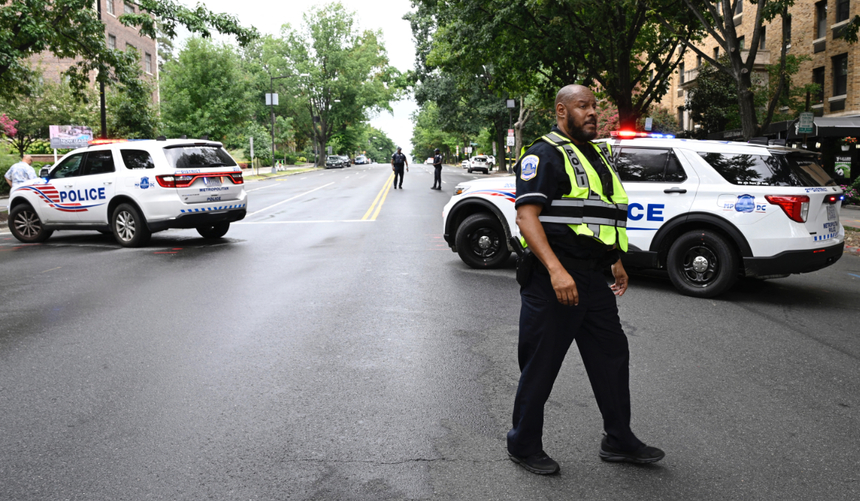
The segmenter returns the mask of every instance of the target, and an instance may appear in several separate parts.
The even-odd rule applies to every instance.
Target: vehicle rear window
[[[770,156],[763,155],[707,153],[698,153],[727,181],[736,185],[769,186],[800,186],[805,187],[834,185],[835,183],[820,166],[816,156],[799,153],[777,154]]]
[[[168,161],[171,166],[178,169],[193,168],[210,168],[237,165],[230,155],[220,147],[216,146],[203,146],[189,145],[164,148],[165,155]]]
[[[153,169],[155,166],[152,158],[148,152],[143,150],[121,150],[120,153],[126,168],[131,169]]]

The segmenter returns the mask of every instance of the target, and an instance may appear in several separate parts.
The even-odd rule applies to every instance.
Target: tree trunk
[[[744,74],[738,81],[738,89],[737,89],[739,109],[741,118],[743,138],[746,142],[758,134],[758,128],[756,112],[754,101],[754,93],[750,90],[751,84],[751,80],[748,74]]]
[[[497,151],[495,154],[497,167],[499,172],[507,172],[506,163],[507,160],[504,154],[505,135],[506,137],[503,120],[496,122],[496,137]],[[502,157],[500,162],[498,156]]]
[[[524,106],[524,98],[521,96],[518,119],[513,125],[515,134],[515,143],[513,151],[513,163],[512,168],[516,164],[523,146],[523,130],[525,125],[530,119],[532,115],[532,108]]]

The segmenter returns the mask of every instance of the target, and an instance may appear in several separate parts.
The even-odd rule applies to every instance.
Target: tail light
[[[178,176],[170,175],[162,175],[160,176],[156,176],[156,180],[161,187],[170,188],[181,188],[186,187],[190,185],[194,178],[193,176],[187,175]]]
[[[234,184],[243,184],[243,176],[241,172],[233,172],[235,173],[231,173],[231,177]]]
[[[780,206],[787,216],[794,221],[802,223],[806,222],[808,215],[810,197],[803,195],[766,195],[765,198],[769,203]]]

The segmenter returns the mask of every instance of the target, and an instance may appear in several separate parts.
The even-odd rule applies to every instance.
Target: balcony
[[[753,71],[766,71],[766,66],[770,64],[770,55],[769,51],[763,50],[759,50],[756,54],[756,58],[753,67]],[[697,67],[683,72],[683,80],[678,87],[681,89],[687,89],[692,86],[698,76],[700,68]],[[749,50],[742,50],[741,53],[742,60],[747,60],[749,56]]]

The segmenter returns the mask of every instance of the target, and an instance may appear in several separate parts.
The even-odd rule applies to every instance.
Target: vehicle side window
[[[687,178],[686,174],[677,158],[674,152],[670,151],[667,160],[665,174],[665,182],[681,182],[686,180]]]
[[[142,150],[126,150],[124,149],[120,151],[123,162],[127,169],[154,169],[154,162],[149,152]]]
[[[80,175],[82,161],[84,154],[78,154],[69,157],[62,161],[58,165],[50,174],[50,178],[65,178],[74,177]]]
[[[115,171],[113,156],[111,150],[103,150],[101,151],[92,151],[87,154],[83,175],[93,175],[111,173]]]
[[[623,147],[617,157],[615,166],[622,181],[635,182],[663,182],[667,160],[670,155],[667,149]]]

